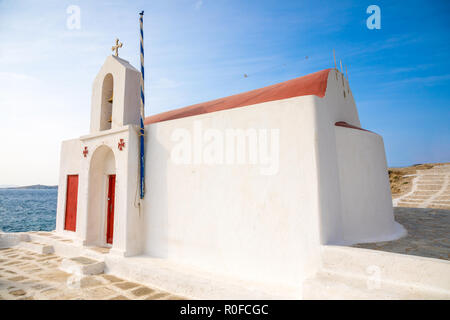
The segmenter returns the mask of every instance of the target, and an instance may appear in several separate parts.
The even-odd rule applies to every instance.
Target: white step
[[[25,233],[7,233],[0,231],[0,248],[9,248],[13,246],[17,245],[22,241],[30,241],[30,237]]]
[[[79,256],[81,257],[66,258],[62,260],[60,267],[61,270],[71,274],[82,275],[91,275],[100,274],[104,272],[104,268],[105,266],[104,262],[91,259],[92,258],[83,257]]]
[[[359,276],[366,277],[372,274],[371,269],[378,268],[384,280],[411,284],[450,291],[450,261],[403,254],[358,248],[339,246],[322,246],[322,269],[328,271]]]
[[[378,281],[375,279],[363,279],[348,277],[344,277],[338,274],[320,272],[314,278],[306,280],[303,284],[303,299],[324,299],[335,300],[339,299],[364,300],[377,300],[424,299],[449,299],[450,295],[442,292],[407,286],[393,284],[388,282]]]
[[[103,281],[96,279],[91,276],[82,275],[78,274],[73,274],[73,275],[67,278],[66,284],[69,288],[76,289],[84,288],[99,284],[105,283],[104,279]]]
[[[21,242],[19,243],[19,247],[36,253],[43,254],[50,254],[54,252],[54,249],[52,245],[50,245],[43,243],[29,241],[27,242]]]
[[[309,299],[323,298],[338,299],[355,299],[359,296],[362,299],[414,299],[439,298],[450,299],[450,261],[366,249],[338,246],[322,246],[321,253],[322,264],[321,269],[313,278],[307,280],[304,284],[303,290],[304,298]],[[371,284],[380,285],[380,290],[370,290]]]

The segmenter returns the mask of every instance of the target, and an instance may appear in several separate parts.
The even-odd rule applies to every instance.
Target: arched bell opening
[[[114,92],[113,91],[114,83],[112,74],[108,73],[103,80],[102,91],[101,109],[100,130],[106,130],[111,129],[112,119],[113,102],[113,98]]]

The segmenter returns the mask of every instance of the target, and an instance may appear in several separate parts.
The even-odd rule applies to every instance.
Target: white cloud
[[[164,89],[170,89],[175,88],[181,85],[181,84],[173,80],[166,78],[160,78],[160,79],[156,81],[153,85],[153,88]]]
[[[431,85],[435,85],[450,80],[450,74],[445,74],[441,75],[422,76],[416,77],[406,78],[399,80],[384,83],[384,86],[393,87],[406,84],[410,84]]]
[[[195,9],[198,10],[202,7],[203,3],[203,0],[198,0],[195,4]]]
[[[37,79],[29,75],[20,73],[10,72],[0,72],[0,84],[2,84],[2,87],[5,86],[13,80],[23,81],[26,80],[32,81],[36,81]]]

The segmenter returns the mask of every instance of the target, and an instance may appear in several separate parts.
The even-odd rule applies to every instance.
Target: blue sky
[[[146,65],[146,115],[152,114],[273,84],[333,66],[332,51],[347,65],[350,85],[354,95],[363,127],[383,135],[389,167],[420,163],[450,161],[450,47],[449,1],[263,1],[201,0],[103,1],[74,0],[34,1],[0,0],[0,136],[2,140],[0,163],[0,184],[57,184],[61,140],[75,138],[89,131],[91,83],[110,50],[117,36],[124,44],[119,56],[139,66],[138,11],[145,10],[144,22]],[[381,30],[369,30],[366,26],[367,6],[377,4],[381,10]],[[66,11],[70,5],[80,6],[80,29],[69,29],[66,24],[69,15]]]

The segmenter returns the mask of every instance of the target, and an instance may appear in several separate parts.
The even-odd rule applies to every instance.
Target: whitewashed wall
[[[360,126],[355,103],[347,82],[340,73],[330,71],[326,97],[304,96],[147,125],[146,147],[147,195],[145,200],[144,249],[146,254],[190,264],[211,271],[244,279],[294,286],[318,270],[320,244],[339,244],[357,239],[348,233],[367,216],[373,216],[372,212],[350,210],[346,199],[341,197],[341,188],[348,188],[347,183],[341,183],[340,173],[353,166],[352,162],[338,161],[338,150],[342,145],[336,141],[335,121],[345,121],[353,125]],[[222,132],[229,128],[279,129],[279,171],[276,175],[262,176],[257,165],[232,165],[176,164],[171,161],[171,153],[176,143],[170,139],[175,131],[183,128],[194,134],[194,123],[200,123],[204,129],[213,128]],[[371,190],[378,195],[373,197],[364,190],[353,189],[344,191],[345,196],[353,192],[353,197],[365,196],[369,206],[381,201],[376,207],[383,223],[371,225],[371,233],[391,238],[396,236],[390,201],[386,196],[390,193],[388,185],[379,184]],[[385,164],[384,149],[379,146],[373,151],[377,154],[373,159],[377,168],[371,175],[380,173]],[[367,161],[358,163],[361,170],[373,164]],[[355,148],[364,149],[367,145],[363,143]],[[362,141],[351,140],[350,145]]]
[[[337,148],[342,206],[343,234],[346,243],[357,243],[392,240],[404,235],[405,231],[403,227],[394,221],[389,179],[382,137],[371,132],[342,127],[335,127]]]
[[[143,234],[140,230],[142,225],[136,193],[138,186],[138,142],[137,127],[131,126],[124,127],[97,134],[84,136],[77,140],[66,141],[62,143],[62,151],[58,197],[57,220],[56,231],[72,238],[82,245],[101,246],[106,246],[106,225],[107,181],[109,174],[116,174],[114,225],[114,237],[112,247],[112,252],[123,256],[135,255],[142,252]],[[76,232],[64,231],[67,174],[79,174],[77,214]],[[120,139],[124,139],[125,145],[122,151],[117,148]],[[88,154],[85,158],[82,153],[84,146],[88,147]]]
[[[179,261],[220,273],[266,282],[292,284],[313,273],[318,258],[319,228],[316,161],[315,150],[314,106],[312,97],[300,97],[290,99],[185,118],[147,125],[146,163],[147,193],[145,200],[145,252],[150,255]],[[200,164],[184,165],[175,164],[170,159],[170,154],[175,143],[170,140],[175,130],[184,128],[193,134],[193,121],[200,121],[204,129],[211,128],[223,131],[229,128],[279,129],[279,172],[274,175],[262,175],[257,165],[204,165]]]

